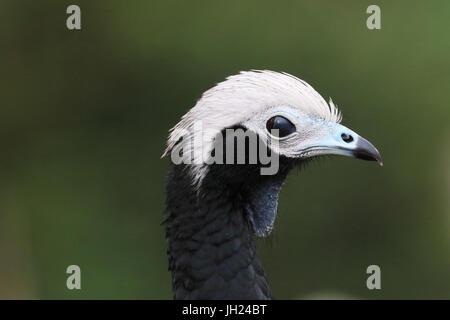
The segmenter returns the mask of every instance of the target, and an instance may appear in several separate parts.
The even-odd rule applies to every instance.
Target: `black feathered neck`
[[[261,176],[257,165],[211,165],[208,175],[203,179],[200,191],[193,188],[191,178],[188,173],[189,168],[184,165],[173,165],[167,180],[166,227],[166,235],[168,243],[169,268],[172,273],[174,299],[268,299],[272,297],[266,278],[256,251],[255,236],[265,236],[271,229],[276,216],[278,193],[291,166],[290,162],[282,161],[279,173],[274,176]]]

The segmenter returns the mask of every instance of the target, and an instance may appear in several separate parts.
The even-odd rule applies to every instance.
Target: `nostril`
[[[344,133],[343,134],[342,132],[341,137],[346,143],[349,143],[353,141],[353,137],[351,135]]]

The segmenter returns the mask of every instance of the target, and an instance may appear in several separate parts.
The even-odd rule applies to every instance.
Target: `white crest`
[[[194,134],[194,122],[201,120],[203,128],[207,130],[200,143],[187,143],[183,145],[184,155],[190,158],[192,154],[199,155],[212,151],[215,134],[225,129],[239,124],[249,119],[268,108],[283,105],[299,109],[303,112],[329,122],[339,123],[341,119],[341,114],[331,100],[328,104],[319,93],[314,90],[309,84],[293,75],[266,70],[254,70],[250,71],[243,71],[236,75],[230,76],[224,81],[203,93],[202,97],[198,100],[195,106],[186,113],[178,124],[171,129],[164,156],[168,155],[179,140],[183,137],[182,144],[191,137],[186,137],[186,133]],[[189,171],[193,179],[193,185],[198,187],[208,170],[208,166],[199,159],[194,159]],[[202,145],[203,151],[190,150]]]

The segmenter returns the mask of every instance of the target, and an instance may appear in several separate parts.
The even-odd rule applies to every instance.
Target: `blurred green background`
[[[385,166],[381,168],[374,163],[342,158],[325,158],[290,176],[280,196],[279,212],[274,233],[269,239],[259,241],[259,251],[274,294],[278,299],[333,298],[389,299],[398,298],[450,298],[450,80],[450,1],[117,1],[30,1],[2,0],[0,14],[0,133],[2,149],[0,159],[0,298],[64,299],[95,298],[171,299],[170,275],[167,266],[163,221],[165,176],[170,162],[161,158],[169,128],[194,104],[202,92],[232,73],[255,68],[289,72],[311,83],[327,100],[330,95],[343,112],[345,124],[373,142],[382,153]],[[82,7],[82,31],[69,31],[66,27],[66,7],[72,3]],[[381,6],[382,29],[371,31],[366,28],[366,9],[371,3]],[[67,290],[65,268],[74,263],[82,268],[81,290]],[[382,289],[370,291],[366,288],[366,267],[372,264],[380,265]]]

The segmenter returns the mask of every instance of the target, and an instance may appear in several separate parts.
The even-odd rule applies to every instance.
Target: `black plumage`
[[[174,299],[271,299],[272,297],[261,263],[256,252],[254,221],[263,221],[264,217],[256,215],[265,213],[261,208],[273,206],[270,199],[275,202],[275,212],[279,188],[293,162],[284,158],[280,172],[274,176],[260,176],[258,165],[212,165],[202,184],[201,190],[197,191],[192,185],[192,181],[186,171],[190,169],[185,165],[173,165],[167,179],[166,235],[168,240],[169,269],[171,269]]]

